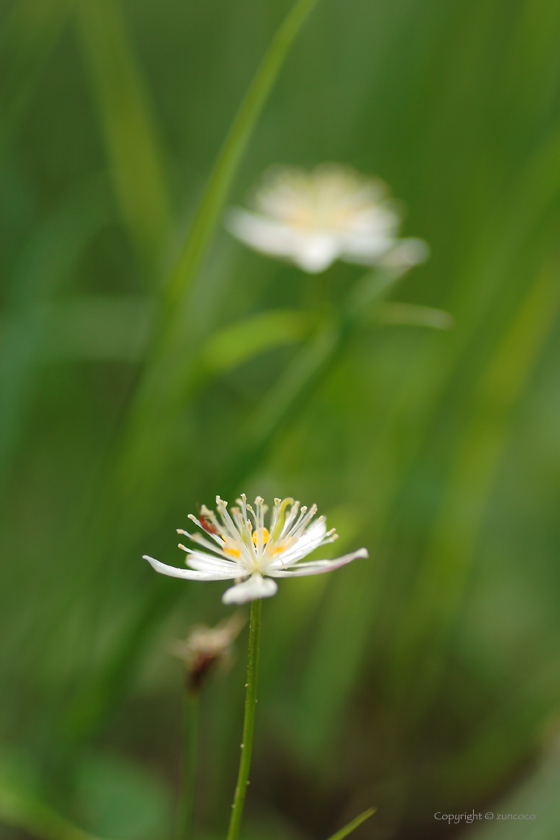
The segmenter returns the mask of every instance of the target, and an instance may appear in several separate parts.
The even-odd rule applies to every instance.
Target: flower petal
[[[187,565],[196,570],[220,573],[228,574],[232,571],[232,577],[240,577],[247,574],[247,570],[240,564],[236,562],[223,559],[198,551],[192,551],[188,553],[186,560]]]
[[[273,558],[269,568],[284,568],[293,564],[302,559],[313,551],[326,541],[330,543],[330,539],[325,540],[326,530],[326,524],[324,519],[314,522],[303,535],[294,540],[294,544]]]
[[[236,566],[230,571],[221,572],[216,570],[207,571],[184,569],[171,566],[164,564],[149,556],[144,555],[143,559],[147,560],[156,571],[162,574],[173,577],[185,579],[200,580],[222,580],[233,579],[239,576],[239,571]]]
[[[313,235],[300,235],[291,257],[298,267],[309,273],[320,273],[327,269],[335,260],[340,255],[341,249],[337,236],[326,233]]]
[[[416,238],[405,238],[397,241],[392,249],[383,258],[383,265],[398,268],[407,268],[424,262],[428,259],[430,251],[428,246],[423,240]]]
[[[253,573],[248,579],[226,590],[222,598],[222,602],[227,604],[232,603],[240,604],[266,597],[270,597],[274,595],[278,588],[276,582],[268,578],[263,578],[260,573]]]
[[[291,577],[317,574],[331,571],[340,567],[358,558],[368,558],[368,554],[367,549],[363,548],[357,551],[333,560],[321,560],[298,564],[288,569],[268,569],[267,574],[273,577]]]
[[[294,238],[292,230],[287,225],[244,210],[240,208],[232,208],[225,217],[225,225],[228,230],[239,239],[260,252],[283,257],[291,257],[300,238]]]

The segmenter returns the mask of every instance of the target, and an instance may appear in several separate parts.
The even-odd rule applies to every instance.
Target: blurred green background
[[[140,558],[143,552],[179,564],[174,531],[199,504],[239,495],[292,496],[320,507],[340,533],[343,551],[367,545],[371,556],[331,575],[281,582],[278,596],[263,605],[262,661],[255,754],[243,836],[249,840],[322,840],[371,804],[379,811],[352,836],[380,840],[463,837],[479,840],[557,840],[560,833],[560,609],[559,523],[560,459],[560,3],[548,0],[321,0],[291,48],[247,146],[230,158],[228,202],[240,203],[265,166],[279,162],[306,166],[337,160],[383,178],[407,209],[403,233],[428,241],[432,258],[403,279],[390,298],[341,331],[341,312],[364,272],[338,263],[324,275],[310,276],[242,248],[219,224],[227,178],[204,193],[216,157],[247,88],[290,4],[281,0],[3,0],[0,9],[0,190],[2,287],[0,321],[0,490],[2,499],[0,836],[4,839],[86,840],[80,830],[107,840],[158,840],[169,836],[179,777],[182,671],[167,646],[196,622],[213,624],[230,613],[219,601],[224,586],[159,578]],[[224,837],[235,779],[243,706],[246,630],[232,671],[215,677],[205,693],[197,823],[200,840]],[[447,825],[433,814],[471,811],[536,814],[532,822]],[[197,253],[183,250],[201,196],[213,200]],[[447,310],[455,321],[451,331],[418,325],[427,311],[391,305],[396,302]],[[336,340],[310,380],[298,379],[330,334]]]

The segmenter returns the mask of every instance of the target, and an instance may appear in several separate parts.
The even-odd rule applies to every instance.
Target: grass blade
[[[39,840],[99,840],[88,833],[68,822],[53,811],[46,805],[32,796],[24,795],[13,787],[3,780],[0,780],[0,821],[6,824],[23,830]]]
[[[116,461],[108,480],[108,489],[100,495],[105,501],[96,523],[95,538],[91,543],[92,559],[102,557],[118,533],[120,551],[136,537],[136,522],[153,517],[153,499],[150,489],[159,479],[173,453],[169,451],[176,419],[183,411],[193,356],[189,329],[184,330],[184,322],[194,316],[187,302],[187,294],[217,224],[232,181],[256,123],[289,49],[306,19],[318,0],[298,0],[278,30],[241,105],[218,158],[192,227],[169,283],[148,360],[124,425]],[[143,632],[147,617],[158,616],[163,604],[176,597],[170,589],[156,587],[152,598],[147,598],[135,620],[101,673],[86,676],[84,692],[78,692],[70,711],[70,719],[79,721],[88,707],[93,683],[103,686],[103,696],[93,714],[86,713],[87,723],[72,728],[76,737],[87,737],[96,727],[120,690],[123,659],[132,666],[145,639]]]
[[[385,415],[381,428],[372,444],[371,459],[378,475],[383,475],[372,510],[369,529],[379,545],[385,535],[400,492],[415,461],[421,454],[436,416],[442,409],[445,392],[475,338],[483,330],[484,318],[499,307],[507,290],[521,247],[527,247],[534,232],[542,225],[559,188],[558,157],[560,130],[556,125],[546,136],[512,185],[508,211],[498,225],[482,231],[464,276],[449,297],[446,308],[461,315],[445,346],[439,341],[432,342],[411,363],[410,372],[403,380],[402,389]],[[343,666],[348,678],[336,683],[330,697],[330,716],[326,710],[321,729],[321,719],[315,714],[315,731],[302,733],[300,738],[310,746],[323,743],[334,716],[334,710],[343,708],[347,689],[353,678],[349,671],[349,662],[363,662],[370,631],[362,629],[353,636],[348,634],[347,647],[335,666]],[[395,691],[403,704],[414,704],[410,711],[415,717],[420,714],[420,703],[416,704],[416,690],[410,694],[410,685],[416,685],[417,672],[405,674],[402,646],[413,643],[412,630],[399,625],[400,645],[396,646],[392,666]],[[324,662],[324,673],[320,674],[320,662],[310,664],[308,673],[314,672],[315,685],[321,685],[321,679],[334,668],[332,654],[327,661],[323,642],[315,655]],[[355,618],[356,625],[372,626],[376,612],[374,603],[363,601],[363,613]],[[376,594],[378,589],[376,564],[365,564],[362,581]],[[407,416],[410,432],[404,439],[400,432],[403,417]],[[407,664],[415,670],[415,660],[412,646],[406,655]],[[333,601],[346,599],[344,587],[337,587],[340,594],[332,593]],[[307,682],[306,703],[312,702],[312,679]],[[355,610],[360,608],[360,600],[356,599]],[[412,417],[409,406],[416,406]],[[551,317],[556,305],[551,304]]]
[[[32,402],[38,369],[43,362],[46,346],[52,330],[52,303],[59,294],[62,285],[75,270],[93,238],[110,218],[109,197],[96,181],[88,181],[78,189],[73,189],[59,208],[32,235],[12,280],[12,291],[0,338],[0,403],[2,407],[3,421],[0,428],[0,475],[7,478],[7,467],[27,426],[27,413]]]
[[[548,264],[529,289],[518,311],[481,376],[472,400],[472,411],[466,432],[461,436],[445,500],[436,524],[415,595],[401,637],[399,651],[399,670],[414,685],[413,714],[415,719],[422,713],[430,699],[442,666],[443,651],[461,603],[488,500],[508,435],[513,412],[557,316],[559,301],[557,264]],[[401,687],[403,699],[409,695],[410,685],[407,680],[407,688]],[[414,662],[421,662],[421,674],[414,669]]]
[[[115,0],[76,0],[75,11],[86,64],[95,95],[110,167],[123,220],[137,254],[149,266],[154,267],[163,244],[169,233],[171,222],[170,200],[164,171],[163,156],[146,86],[126,30],[125,20]]]
[[[46,3],[41,0],[19,0],[12,10],[7,22],[3,28],[0,46],[0,154],[5,145],[13,136],[24,114],[48,57],[66,21],[70,0],[52,0]]]
[[[118,483],[126,483],[132,488],[139,452],[145,452],[147,441],[154,454],[152,462],[164,464],[173,426],[184,403],[186,387],[191,378],[194,354],[192,332],[193,313],[189,303],[189,292],[221,213],[238,166],[258,119],[291,45],[318,0],[298,0],[278,30],[242,102],[214,167],[191,228],[169,279],[144,370],[131,406],[123,437],[122,456],[115,473]]]
[[[124,442],[122,459],[115,472],[125,476],[130,487],[136,464],[142,462],[137,453],[145,452],[146,435],[156,456],[153,460],[163,464],[170,431],[184,403],[185,383],[189,381],[193,359],[192,336],[192,312],[187,299],[197,269],[217,224],[238,165],[270,91],[290,47],[317,0],[299,0],[281,25],[241,105],[220,153],[192,226],[169,282],[142,378],[133,401],[123,436]],[[157,451],[159,439],[163,450]]]
[[[187,240],[184,244],[167,289],[166,305],[172,310],[180,310],[211,236],[216,226],[237,169],[255,126],[292,44],[318,0],[298,0],[278,30],[239,109],[216,162]]]
[[[329,840],[342,840],[346,837],[367,819],[375,813],[376,808],[372,807],[361,814],[339,831],[332,836]]]

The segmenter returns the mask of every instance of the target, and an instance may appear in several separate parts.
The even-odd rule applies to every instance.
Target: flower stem
[[[199,720],[199,692],[191,689],[187,681],[185,691],[183,718],[183,759],[181,789],[176,825],[175,840],[193,840],[193,822],[195,794],[197,771]]]
[[[241,745],[241,754],[238,777],[232,808],[232,812],[227,840],[237,840],[241,824],[250,766],[255,714],[258,665],[261,618],[261,600],[256,600],[251,602],[251,610],[249,640],[249,650],[244,723],[243,730],[243,741]]]

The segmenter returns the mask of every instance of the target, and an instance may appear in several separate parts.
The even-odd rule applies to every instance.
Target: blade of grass
[[[434,419],[442,408],[446,391],[481,330],[488,313],[499,310],[510,281],[510,274],[521,249],[531,240],[536,229],[546,221],[560,188],[560,172],[559,167],[560,129],[555,125],[532,155],[511,189],[510,200],[503,203],[510,211],[497,222],[485,226],[473,248],[473,253],[449,298],[446,309],[461,316],[443,346],[440,338],[429,341],[423,351],[411,360],[409,374],[405,375],[392,403],[384,412],[379,432],[372,441],[370,457],[377,476],[383,476],[382,482],[375,480],[375,496],[371,503],[368,530],[371,535],[370,554],[381,544],[400,492],[413,465],[422,452]],[[314,681],[308,680],[304,687],[307,704],[317,710],[324,701],[324,693],[320,689],[328,674],[340,667],[346,678],[333,684],[327,711],[324,715],[315,714],[313,732],[300,732],[300,741],[311,746],[327,742],[326,733],[332,728],[335,712],[343,709],[348,688],[353,685],[358,666],[364,661],[376,616],[375,602],[379,569],[376,563],[368,563],[361,567],[361,584],[370,590],[370,599],[357,599],[353,609],[363,611],[354,617],[355,626],[361,631],[347,636],[345,648],[334,662],[332,652],[325,656],[325,643],[319,638],[307,671],[314,674]],[[401,698],[404,703],[413,678],[403,677]],[[347,599],[344,587],[329,595],[334,601]],[[403,417],[406,418],[407,435],[402,434]],[[395,662],[392,667],[396,675],[401,667]],[[325,623],[325,639],[330,632]],[[409,696],[412,702],[416,696],[413,691]],[[355,666],[351,672],[349,662]],[[415,663],[412,656],[407,661]]]
[[[298,0],[278,30],[239,109],[219,155],[192,225],[167,284],[160,314],[156,321],[153,337],[144,368],[125,423],[120,443],[120,456],[115,468],[116,482],[129,499],[138,495],[147,484],[156,480],[156,476],[147,477],[138,473],[142,460],[139,453],[152,452],[151,465],[161,472],[170,458],[169,441],[173,437],[175,424],[184,406],[187,389],[195,359],[195,321],[190,301],[190,290],[217,224],[238,166],[258,119],[291,45],[318,0]]]
[[[383,324],[418,326],[440,330],[447,330],[452,329],[455,323],[453,317],[444,310],[426,306],[396,302],[389,302],[378,308],[375,314],[378,323]]]
[[[367,819],[375,813],[376,808],[372,807],[361,814],[344,827],[334,834],[329,840],[342,840],[346,837]]]
[[[97,840],[93,836],[68,822],[43,803],[30,796],[23,795],[6,783],[0,781],[0,821],[6,824],[23,830],[39,840]]]
[[[160,316],[156,322],[153,340],[122,436],[122,456],[116,471],[118,480],[132,486],[134,472],[140,460],[139,453],[146,451],[146,435],[157,456],[152,461],[163,463],[170,423],[172,426],[183,405],[185,386],[188,381],[193,359],[192,336],[192,312],[189,302],[189,293],[196,274],[216,226],[240,160],[289,49],[317,0],[299,0],[281,25],[240,107],[217,160],[193,223],[167,284]]]
[[[285,345],[297,343],[309,334],[316,321],[315,314],[293,309],[277,309],[261,312],[228,325],[211,335],[200,351],[200,366],[205,373],[216,375],[232,369],[266,350]]]
[[[217,224],[236,172],[264,106],[291,47],[302,27],[318,0],[298,0],[279,28],[238,111],[218,157],[188,237],[182,248],[176,265],[168,284],[165,303],[168,309],[168,320],[173,320],[173,313],[185,314],[185,297],[188,293],[209,241]]]
[[[547,731],[547,722],[553,718],[557,709],[560,684],[560,659],[557,647],[544,667],[536,668],[522,686],[503,699],[498,709],[487,717],[470,735],[464,747],[426,773],[428,781],[449,806],[460,810],[465,802],[478,802],[487,790],[495,789],[496,779],[510,776],[516,767],[523,766],[529,752],[542,748],[543,730]]]
[[[41,77],[41,73],[67,19],[69,7],[73,0],[51,0],[47,4],[41,0],[19,0],[12,9],[9,18],[2,30],[0,45],[0,153],[14,135],[32,98],[34,90]]]
[[[531,286],[516,315],[491,358],[476,387],[466,433],[461,436],[444,503],[437,520],[412,603],[409,609],[398,647],[398,672],[407,678],[399,693],[405,704],[413,683],[414,691],[410,712],[415,719],[424,711],[433,694],[441,671],[446,644],[462,601],[486,508],[503,452],[508,440],[514,410],[522,394],[557,316],[559,303],[558,266],[554,263],[546,266]]]
[[[134,538],[138,520],[153,515],[153,501],[150,490],[172,456],[169,443],[173,436],[170,432],[184,408],[184,399],[193,353],[188,325],[194,316],[189,304],[189,294],[195,275],[216,227],[235,173],[258,119],[291,45],[318,0],[299,0],[292,8],[277,32],[238,111],[218,158],[193,224],[168,283],[161,312],[156,322],[151,348],[120,437],[115,446],[115,461],[111,461],[107,490],[99,495],[102,500],[91,546],[92,560],[104,559],[111,545],[116,546],[115,534],[120,534],[119,551]],[[74,737],[87,737],[113,702],[116,690],[121,688],[121,675],[114,663],[122,663],[124,657],[134,662],[143,638],[144,616],[160,615],[160,601],[175,597],[167,587],[163,593],[155,586],[154,593],[140,609],[137,623],[132,626],[101,675],[96,675],[93,680],[103,686],[102,699],[90,715],[91,674],[85,678],[86,688],[75,697],[69,717],[70,721],[87,723],[69,724]],[[92,561],[91,569],[99,566]]]
[[[127,32],[125,19],[116,0],[74,0],[75,14],[87,68],[95,96],[109,163],[123,220],[137,255],[151,269],[157,268],[157,261],[171,227],[171,205],[163,162],[163,156],[147,87]]]
[[[2,408],[2,422],[0,426],[0,474],[5,480],[8,474],[7,467],[26,428],[26,414],[33,400],[35,376],[44,359],[45,347],[49,337],[54,310],[49,305],[78,264],[91,240],[110,218],[110,203],[104,188],[96,180],[73,188],[59,209],[38,228],[29,241],[12,281],[12,289],[6,313],[5,327],[0,337],[0,404]]]

